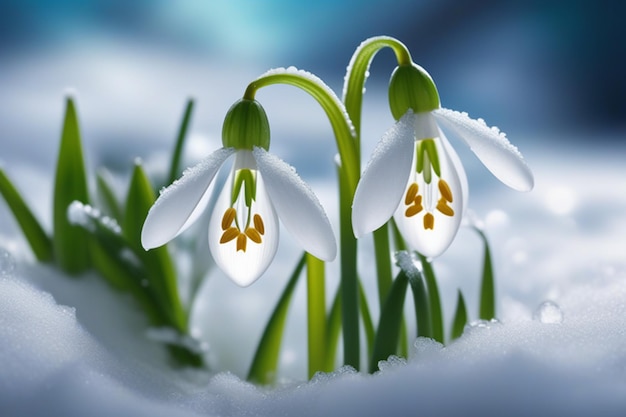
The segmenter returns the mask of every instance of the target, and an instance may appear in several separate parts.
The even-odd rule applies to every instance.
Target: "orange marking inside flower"
[[[236,250],[245,252],[246,250],[247,238],[245,234],[244,233],[240,233],[237,238],[236,246]]]
[[[231,241],[239,236],[240,232],[236,227],[231,227],[227,229],[226,229],[222,235],[220,239],[220,243],[223,244],[228,242]]]
[[[454,210],[450,207],[448,205],[447,201],[443,198],[441,198],[438,202],[436,209],[443,214],[450,217],[454,216]]]
[[[418,188],[419,190],[417,183],[412,183],[407,190],[407,192],[405,198],[405,205],[409,205],[413,203],[418,194]]]
[[[254,227],[258,232],[261,236],[265,233],[264,224],[262,218],[259,214],[255,214],[253,218]]]
[[[248,227],[245,232],[245,235],[251,240],[259,245],[262,241],[261,236],[259,232],[254,228],[250,227]]]
[[[259,214],[255,214],[252,219],[253,225],[246,228],[244,233],[242,232],[235,220],[237,213],[234,208],[230,207],[225,211],[221,225],[224,231],[220,239],[220,244],[224,244],[236,239],[236,250],[245,252],[247,247],[247,240],[250,239],[253,243],[262,244],[262,236],[265,232],[264,224],[262,218]]]
[[[440,179],[438,183],[438,188],[441,195],[447,202],[453,202],[453,196],[448,184],[447,183],[444,179]]]
[[[434,221],[435,219],[432,213],[426,213],[423,219],[424,229],[434,229]]]
[[[225,212],[222,219],[222,223],[221,224],[222,230],[226,230],[230,227],[236,216],[236,211],[233,207],[229,207]]]

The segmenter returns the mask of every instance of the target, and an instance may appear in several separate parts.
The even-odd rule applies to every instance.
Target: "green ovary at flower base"
[[[503,183],[519,191],[531,191],[534,182],[532,173],[519,152],[497,128],[490,128],[480,119],[471,119],[467,114],[441,108],[436,87],[429,74],[418,65],[400,65],[391,77],[389,89],[390,108],[397,122],[383,137],[366,167],[356,190],[353,205],[352,220],[355,236],[359,237],[379,228],[393,216],[403,237],[411,247],[426,256],[433,257],[442,254],[452,242],[460,225],[465,210],[468,193],[467,179],[459,158],[444,134],[441,128],[448,130],[464,141],[487,168]]]
[[[289,165],[267,151],[270,143],[269,124],[264,110],[256,100],[241,99],[232,106],[225,119],[222,134],[224,148],[219,149],[195,166],[187,170],[180,179],[163,191],[148,214],[142,230],[142,244],[145,249],[161,246],[174,238],[188,228],[206,208],[210,197],[215,176],[227,159],[234,156],[233,166],[210,216],[208,236],[210,251],[215,261],[225,274],[240,286],[248,286],[261,276],[270,264],[277,250],[279,233],[278,217],[301,246],[308,252],[323,260],[329,261],[335,258],[337,249],[333,232],[323,208],[311,190]]]

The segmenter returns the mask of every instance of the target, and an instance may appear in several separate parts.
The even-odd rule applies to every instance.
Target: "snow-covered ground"
[[[497,182],[466,152],[462,152],[470,181],[470,206],[484,222],[495,260],[499,322],[469,325],[462,338],[444,347],[428,340],[416,340],[409,361],[390,359],[375,376],[344,369],[305,382],[304,290],[299,288],[288,324],[281,369],[283,384],[273,389],[259,388],[242,381],[263,327],[297,254],[284,233],[275,264],[257,284],[242,290],[215,270],[203,287],[193,313],[193,326],[209,345],[213,372],[174,370],[168,365],[165,351],[146,336],[145,320],[127,296],[117,294],[93,274],[71,279],[46,266],[36,265],[5,205],[0,202],[0,415],[127,416],[426,415],[440,416],[507,415],[623,416],[626,412],[626,192],[626,169],[623,164],[624,150],[578,140],[567,142],[559,137],[509,137],[523,153],[535,173],[536,187],[530,194],[517,194]],[[17,70],[0,73],[3,94],[2,161],[46,225],[50,222],[51,175],[60,127],[62,92],[53,89],[64,80],[61,67],[55,69],[54,62],[47,66],[47,80],[37,78],[37,64],[22,65],[34,72],[18,76]],[[170,68],[152,65],[163,70],[131,95],[137,102],[110,102],[108,110],[97,107],[112,96],[98,74],[76,71],[73,85],[77,88],[88,157],[92,164],[115,161],[121,166],[139,154],[152,164],[158,164],[159,154],[170,147],[185,97],[180,91],[194,91],[192,81],[178,80],[134,120],[127,111],[140,108],[152,86],[160,84]],[[295,166],[315,189],[335,221],[336,209],[333,194],[332,147],[319,145],[330,132],[321,112],[314,109],[307,97],[278,88],[279,93],[262,96],[272,124],[278,124],[271,149]],[[435,262],[448,324],[453,311],[457,288],[462,288],[474,319],[482,252],[476,235],[464,228],[448,252]],[[243,92],[244,84],[258,73],[229,74],[235,85],[200,98],[199,115],[211,113],[210,120],[197,122],[191,133],[202,154],[217,147],[220,121],[229,105]],[[380,95],[380,109],[366,103],[365,130],[373,132],[366,147],[366,155],[391,121],[376,115],[385,110],[385,98]],[[20,76],[40,86],[32,98],[10,88]],[[175,72],[187,71],[190,80],[204,79],[197,67],[175,68]],[[278,118],[278,112],[301,105],[311,113],[299,111]],[[314,152],[322,160],[320,173],[307,160]],[[293,146],[285,136],[303,132],[303,141]],[[329,288],[336,284],[335,265],[330,265]],[[289,94],[289,106],[277,101],[278,94]],[[374,298],[372,278],[364,277],[365,285]],[[367,103],[376,102],[375,88]],[[130,81],[137,75],[125,68]]]

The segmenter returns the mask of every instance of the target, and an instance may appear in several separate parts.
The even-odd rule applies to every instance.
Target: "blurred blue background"
[[[199,127],[218,137],[225,109],[242,93],[246,83],[269,68],[293,65],[316,73],[340,95],[346,65],[354,49],[367,37],[384,34],[397,37],[409,46],[415,61],[427,69],[438,85],[443,106],[471,113],[507,130],[509,136],[546,137],[553,139],[620,141],[626,125],[624,99],[626,92],[625,28],[626,3],[619,1],[538,1],[454,0],[330,1],[305,2],[278,0],[265,1],[139,0],[133,1],[27,0],[3,2],[0,17],[0,127],[3,143],[15,153],[23,154],[24,138],[57,137],[64,89],[75,86],[82,102],[85,129],[101,142],[128,144],[128,139],[151,138],[156,145],[170,143],[187,96],[199,97]],[[368,88],[379,86],[380,99],[395,61],[388,50],[375,60]],[[158,140],[158,131],[169,130]]]

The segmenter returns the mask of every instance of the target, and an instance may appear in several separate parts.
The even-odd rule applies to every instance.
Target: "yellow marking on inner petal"
[[[237,213],[234,208],[230,207],[224,213],[221,224],[222,228],[224,231],[220,239],[220,244],[224,244],[236,239],[236,250],[245,252],[247,247],[247,241],[248,237],[252,241],[258,244],[262,244],[262,236],[265,232],[264,223],[261,216],[258,214],[253,215],[253,226],[246,227],[245,232],[242,232],[237,223],[233,224],[236,219]]]
[[[240,235],[240,230],[235,227],[231,227],[227,229],[226,229],[222,235],[220,239],[220,243],[223,244],[228,242],[236,238]]]
[[[419,207],[420,212],[421,211],[423,207],[422,206],[422,196],[420,195],[415,196],[414,205]]]
[[[240,250],[244,252],[246,251],[247,238],[245,234],[244,233],[240,233],[237,238],[236,246],[236,250],[238,251]]]
[[[236,211],[233,207],[229,207],[225,212],[223,216],[221,226],[223,230],[226,230],[230,227],[236,216]]]
[[[443,198],[441,198],[438,202],[436,208],[439,211],[443,214],[447,216],[454,216],[454,210],[450,207],[448,205],[447,201]]]
[[[438,183],[438,187],[441,195],[447,202],[453,202],[453,196],[448,184],[445,180],[441,179],[440,179]]]
[[[412,183],[407,190],[405,198],[405,205],[409,205],[414,201],[418,194],[418,187],[417,183]]]
[[[430,213],[426,213],[423,219],[424,229],[434,229],[434,220],[435,220],[434,216]]]
[[[251,240],[259,245],[262,241],[261,236],[258,231],[254,228],[250,227],[248,227],[245,232],[245,235]]]
[[[262,235],[265,233],[264,224],[262,218],[259,214],[255,214],[253,218],[254,227],[259,234]]]
[[[413,206],[409,206],[405,211],[405,216],[407,217],[411,217],[419,213],[423,209],[422,206],[412,205]]]

